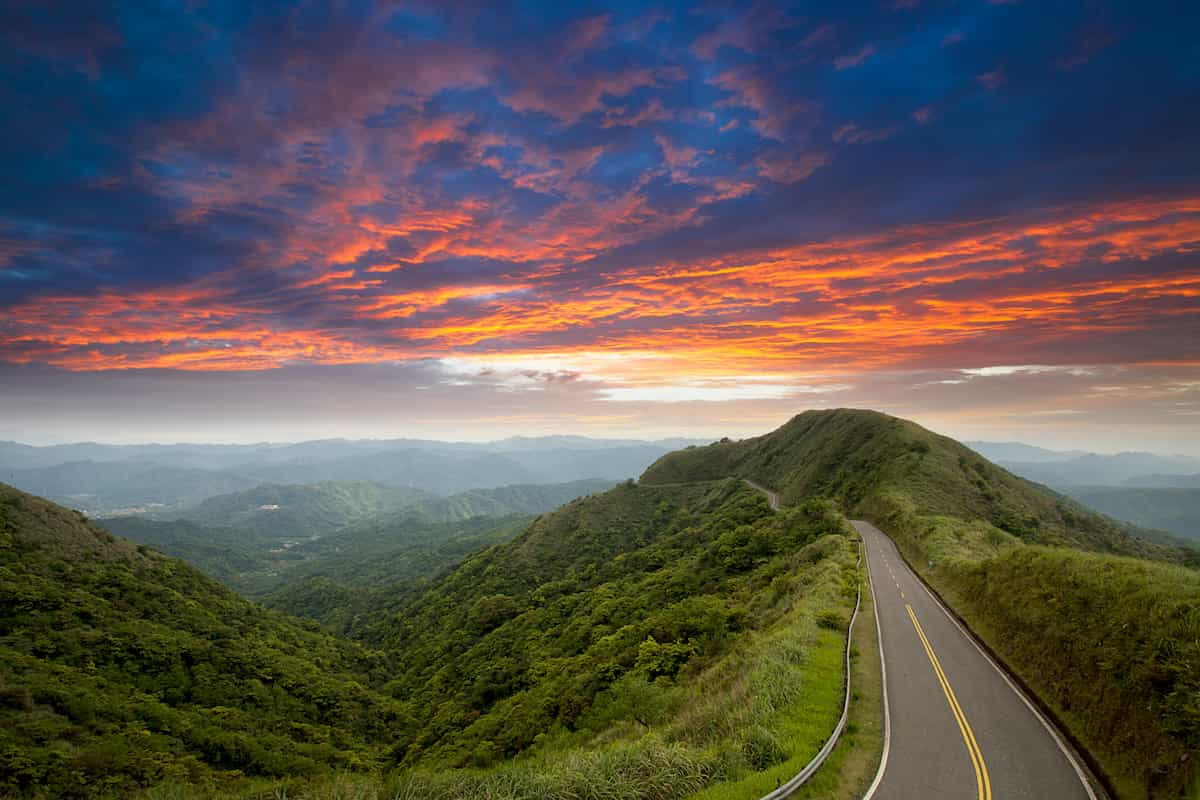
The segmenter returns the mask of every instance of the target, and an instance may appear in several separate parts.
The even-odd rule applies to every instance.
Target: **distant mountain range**
[[[1077,451],[1056,451],[1014,442],[969,442],[971,448],[1021,477],[1053,487],[1089,507],[1122,521],[1147,528],[1160,530],[1193,541],[1200,540],[1200,458],[1178,455],[1166,456],[1143,452],[1126,452],[1109,455]]]
[[[1114,454],[1100,454],[1083,451],[1056,451],[1014,442],[967,442],[968,446],[980,454],[1023,477],[1055,487],[1074,486],[1141,486],[1145,487],[1200,486],[1200,458],[1181,455],[1161,455],[1145,452],[1125,452]]]
[[[329,481],[364,481],[444,495],[516,484],[560,483],[586,479],[620,480],[634,477],[662,454],[696,442],[679,438],[654,441],[590,439],[578,436],[516,437],[488,443],[461,443],[411,439],[375,440],[318,440],[289,444],[225,445],[115,445],[84,443],[39,447],[0,441],[0,479],[18,488],[100,516],[182,509],[210,497],[250,489],[260,484],[314,484]]]

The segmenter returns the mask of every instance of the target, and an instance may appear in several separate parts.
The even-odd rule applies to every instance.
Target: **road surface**
[[[870,523],[855,521],[854,525],[864,540],[878,617],[884,669],[887,731],[882,768],[865,800],[1009,799],[1096,800],[1081,772],[1040,717],[960,627],[947,614],[906,565],[892,541]]]
[[[779,499],[778,494],[748,479],[743,479],[745,483],[754,489],[765,494],[771,509],[777,511],[780,509]]]

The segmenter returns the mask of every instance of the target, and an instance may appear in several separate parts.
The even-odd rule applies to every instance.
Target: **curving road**
[[[780,510],[780,503],[778,494],[748,479],[742,479],[746,484],[752,488],[762,493],[766,496],[769,505],[771,509],[776,511]]]
[[[907,567],[890,538],[866,521],[852,522],[864,540],[876,610],[884,668],[885,746],[880,771],[864,800],[899,800],[1044,798],[1048,800],[1096,800],[1073,756],[1069,756],[1060,738]]]

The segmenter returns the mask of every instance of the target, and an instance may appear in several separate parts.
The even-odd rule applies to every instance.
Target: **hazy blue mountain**
[[[538,478],[515,461],[502,455],[486,453],[448,454],[416,449],[403,449],[363,454],[326,461],[288,461],[276,464],[245,465],[243,469],[264,480],[281,483],[314,483],[322,481],[370,481],[425,490],[440,494],[450,494],[472,488],[491,487],[512,483],[535,483]]]
[[[328,439],[286,444],[212,445],[173,444],[115,445],[88,443],[39,447],[0,441],[0,478],[22,489],[95,514],[105,515],[142,510],[151,505],[164,505],[174,509],[213,496],[249,489],[259,484],[315,484],[328,481],[369,482],[424,491],[446,496],[473,489],[566,482],[589,479],[620,480],[636,476],[657,458],[688,440],[641,441],[629,439],[605,440],[573,436],[516,437],[489,443],[442,442],[416,439],[366,440]]]
[[[997,463],[1024,478],[1056,487],[1135,484],[1151,475],[1185,475],[1200,472],[1200,459],[1179,455],[1166,456],[1141,452],[1126,452],[1112,455],[1089,453],[1060,460],[1042,460],[1028,461],[997,459]],[[1151,485],[1163,485],[1158,478]]]
[[[1200,540],[1200,488],[1073,487],[1067,487],[1064,492],[1083,504],[1112,517],[1145,527],[1160,529],[1194,541]]]
[[[117,508],[146,506],[150,504],[176,505],[251,487],[257,481],[233,472],[170,466],[150,461],[137,460],[110,462],[79,461],[25,470],[8,470],[4,477],[10,484],[24,491],[46,497],[66,505],[96,513],[110,512]]]
[[[1049,463],[1066,461],[1090,454],[1082,450],[1061,451],[1053,450],[1017,442],[998,442],[973,441],[964,443],[976,452],[992,461],[1001,462]]]
[[[1151,474],[1134,477],[1126,481],[1125,485],[1132,487],[1159,488],[1200,488],[1200,474]]]

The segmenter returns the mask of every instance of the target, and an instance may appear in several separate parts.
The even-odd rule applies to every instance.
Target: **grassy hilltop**
[[[767,436],[686,449],[660,458],[641,478],[646,484],[671,484],[728,475],[744,476],[778,492],[785,503],[820,495],[836,500],[849,515],[872,520],[896,540],[911,562],[941,592],[1086,746],[1121,798],[1196,797],[1200,731],[1200,572],[1175,565],[1198,563],[1195,551],[1164,545],[1127,533],[1129,527],[1090,511],[1069,498],[1015,476],[953,440],[906,421],[872,411],[843,410],[806,412]]]
[[[803,413],[773,432],[760,437],[685,449],[663,456],[643,473],[642,483],[659,484],[712,479],[732,475],[748,478],[779,492],[784,505],[815,496],[833,497],[850,513],[874,515],[908,509],[925,516],[987,522],[999,531],[1032,544],[1062,545],[1103,552],[1163,558],[1183,558],[1181,553],[1129,535],[1121,525],[1086,509],[1074,501],[1009,473],[953,439],[933,433],[912,422],[871,411],[843,409]]]

